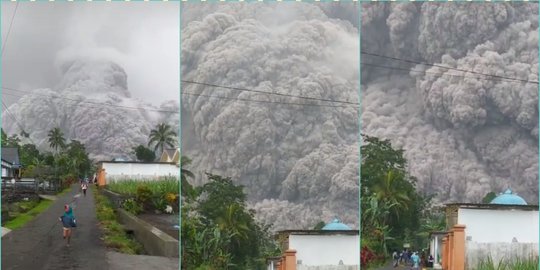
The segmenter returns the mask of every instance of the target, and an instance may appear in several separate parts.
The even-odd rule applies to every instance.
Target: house
[[[180,149],[178,148],[174,149],[164,149],[159,161],[162,162],[172,163],[179,164],[180,158]]]
[[[179,179],[180,175],[180,168],[175,163],[169,162],[144,162],[122,161],[98,161],[97,179],[98,185],[103,186],[112,181],[133,180],[146,180],[159,179],[165,177],[170,177]]]
[[[456,203],[446,205],[447,232],[442,236],[442,241],[438,243],[439,248],[430,251],[434,254],[442,253],[441,269],[453,269],[457,270],[470,269],[476,267],[480,260],[485,260],[491,257],[492,261],[496,264],[503,259],[514,258],[523,258],[538,257],[539,221],[538,205],[529,205],[520,197],[508,189],[487,204],[478,204]],[[432,242],[439,241],[432,236]]]
[[[2,176],[2,180],[19,179],[21,178],[21,170],[22,166],[19,160],[19,153],[18,148],[14,147],[1,147],[1,156]]]
[[[281,257],[267,258],[267,270],[328,270],[332,269],[349,270],[358,270],[360,259],[360,244],[359,231],[352,229],[335,218],[331,223],[328,224],[320,230],[287,230],[278,232],[278,238],[282,246],[284,253]]]

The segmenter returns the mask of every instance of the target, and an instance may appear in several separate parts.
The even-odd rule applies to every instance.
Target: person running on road
[[[86,196],[86,192],[88,187],[87,183],[83,183],[82,185],[82,189],[84,196]]]
[[[61,223],[62,221],[63,229],[63,238],[67,240],[66,246],[70,247],[70,241],[72,234],[72,228],[77,226],[76,225],[75,218],[73,214],[72,208],[68,205],[64,205],[64,213],[60,218]]]

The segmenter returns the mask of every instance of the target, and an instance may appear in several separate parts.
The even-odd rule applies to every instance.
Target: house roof
[[[510,205],[527,205],[526,201],[521,197],[514,193],[513,193],[511,189],[507,189],[505,192],[500,194],[490,202],[491,204]]]
[[[166,153],[170,158],[174,158],[172,157],[174,156],[176,151],[178,150],[174,148],[170,149],[164,149],[164,153]]]
[[[1,159],[2,159],[12,164],[20,164],[19,157],[19,153],[18,148],[14,147],[2,147],[1,150]]]
[[[177,165],[173,162],[161,162],[157,161],[153,162],[149,162],[131,161],[98,161],[97,164],[115,163],[116,164],[164,164]]]
[[[349,235],[357,235],[359,234],[359,230],[352,230],[348,229],[350,230],[286,230],[278,231],[278,235],[344,235],[342,234]]]
[[[323,230],[334,230],[332,231],[341,230],[350,230],[352,229],[348,226],[342,223],[341,222],[339,219],[335,218],[331,223],[325,225],[322,229]]]
[[[529,210],[538,211],[540,206],[536,205],[518,205],[496,204],[485,204],[463,203],[448,203],[450,204],[446,204],[446,208],[451,207],[474,209],[486,209],[495,210],[493,209],[502,210],[525,210],[525,211]]]

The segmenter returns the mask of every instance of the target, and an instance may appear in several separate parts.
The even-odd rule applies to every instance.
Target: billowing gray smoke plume
[[[58,126],[63,132],[66,139],[78,140],[84,143],[91,157],[96,160],[109,160],[116,157],[133,158],[132,148],[138,144],[147,145],[149,130],[161,121],[178,127],[179,120],[178,113],[170,113],[166,111],[179,111],[177,101],[164,102],[159,109],[131,97],[127,84],[127,75],[123,68],[111,61],[98,58],[78,57],[60,57],[58,61],[58,70],[62,74],[61,81],[52,89],[37,89],[25,94],[14,104],[9,107],[10,113],[17,119],[18,123],[13,120],[9,114],[3,113],[3,129],[9,134],[20,134],[21,129],[30,134],[30,139],[22,138],[28,142],[35,142],[41,150],[49,150],[47,134],[50,129]],[[136,107],[141,109],[128,109],[117,106],[130,107]]]
[[[445,67],[416,64],[362,54],[362,131],[371,135],[389,139],[396,145],[405,148],[411,174],[417,177],[420,190],[429,194],[435,194],[438,202],[479,202],[486,193],[510,187],[530,203],[538,203],[538,84],[526,81],[538,81],[538,3],[507,3],[487,4],[465,3],[412,3],[362,3],[362,52],[370,53],[434,64]],[[484,76],[470,72],[466,73],[455,69],[471,71],[518,79],[512,80]]]
[[[336,216],[353,227],[358,227],[358,143],[359,139],[358,111],[355,105],[340,107],[318,106],[304,106],[285,104],[249,102],[238,99],[248,99],[284,103],[330,104],[326,102],[283,97],[184,83],[182,87],[182,128],[184,153],[194,160],[191,170],[197,174],[196,184],[202,184],[205,180],[204,171],[231,177],[239,184],[245,185],[251,204],[261,220],[274,224],[274,229],[294,229],[311,228],[320,221],[329,221]],[[182,5],[182,80],[328,99],[358,102],[359,75],[359,58],[358,15],[355,4],[320,4],[292,3],[282,4],[250,3],[203,4],[195,3]],[[227,97],[226,99],[207,96]]]

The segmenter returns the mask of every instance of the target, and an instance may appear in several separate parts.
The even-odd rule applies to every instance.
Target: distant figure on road
[[[411,257],[412,267],[413,265],[412,269],[417,270],[419,270],[420,258],[417,253],[418,252],[414,252],[412,256]]]
[[[86,192],[88,187],[88,184],[87,183],[83,183],[82,186],[82,188],[84,196],[86,196]]]
[[[75,218],[73,214],[72,208],[68,205],[64,205],[64,213],[60,218],[61,223],[62,221],[63,229],[63,238],[67,240],[66,246],[69,247],[70,245],[70,241],[72,233],[72,227],[76,227],[76,223]]]
[[[397,251],[394,251],[392,256],[393,260],[393,266],[394,268],[398,266],[399,258],[399,253],[398,255]]]

